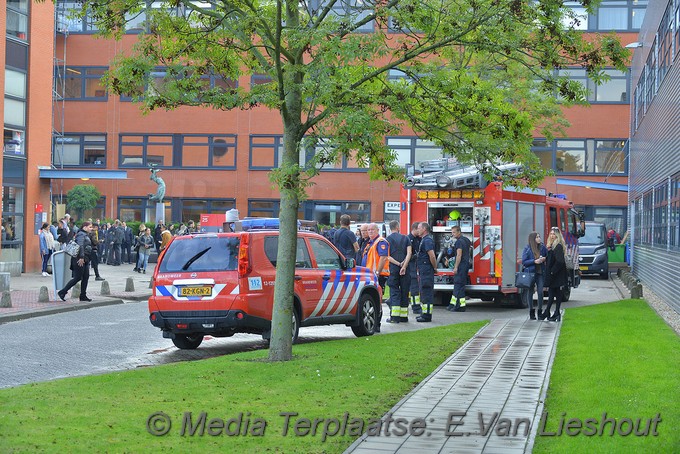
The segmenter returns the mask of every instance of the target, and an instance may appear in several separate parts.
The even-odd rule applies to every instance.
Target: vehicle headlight
[[[600,249],[596,249],[594,252],[595,255],[601,255],[606,254],[607,250],[606,248],[598,248]]]

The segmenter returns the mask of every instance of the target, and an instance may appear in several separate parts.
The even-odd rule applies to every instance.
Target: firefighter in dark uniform
[[[420,293],[417,269],[417,257],[420,245],[419,228],[419,222],[414,222],[411,227],[411,233],[407,235],[411,243],[412,256],[407,271],[410,276],[410,298],[412,306],[412,313],[418,315],[422,313],[422,310],[420,302]]]
[[[420,295],[422,307],[422,314],[416,320],[419,322],[432,322],[432,311],[434,299],[434,275],[436,271],[436,258],[434,253],[435,243],[430,233],[431,229],[430,225],[425,222],[421,222],[419,228],[419,235],[421,239],[417,260],[417,266],[419,278],[420,290]]]
[[[453,277],[454,286],[453,297],[457,299],[455,305],[450,303],[446,310],[458,312],[463,312],[466,310],[465,287],[467,283],[469,267],[470,247],[470,240],[462,235],[459,225],[452,228],[452,235],[455,239],[454,247],[455,263],[453,267],[454,279]]]
[[[387,282],[390,292],[390,317],[386,322],[393,323],[408,322],[408,312],[410,281],[410,276],[407,269],[412,253],[410,240],[407,236],[399,233],[399,222],[393,219],[389,224],[391,234],[386,239],[389,244],[389,253],[388,260],[390,273]]]

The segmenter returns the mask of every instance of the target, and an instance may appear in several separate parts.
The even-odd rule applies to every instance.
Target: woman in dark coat
[[[562,287],[568,285],[568,277],[565,259],[566,246],[562,235],[560,231],[557,227],[552,227],[547,241],[548,253],[546,263],[545,286],[549,288],[548,295],[548,303],[545,311],[542,316],[547,317],[549,321],[561,321],[560,309],[563,293]],[[550,309],[554,299],[556,302],[556,309],[552,316],[550,316]]]
[[[528,243],[525,247],[522,254],[522,263],[524,272],[535,273],[535,284],[530,288],[521,293],[529,309],[530,319],[535,320],[537,314],[540,321],[544,319],[542,312],[543,304],[543,296],[545,263],[548,252],[544,244],[542,243],[540,234],[536,232],[531,232],[528,237]],[[537,309],[535,310],[533,304],[533,292],[537,290]]]
[[[58,296],[63,302],[67,292],[80,281],[81,285],[80,301],[92,301],[87,295],[87,287],[89,279],[89,273],[92,248],[91,240],[89,234],[92,229],[92,223],[85,221],[75,236],[75,240],[80,247],[79,252],[77,257],[72,257],[71,262],[72,278],[63,289],[58,292]]]

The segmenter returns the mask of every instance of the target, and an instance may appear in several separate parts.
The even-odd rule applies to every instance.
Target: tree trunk
[[[274,298],[269,356],[269,361],[286,361],[292,359],[292,325],[294,294],[294,285],[297,239],[297,216],[299,205],[299,170],[286,170],[298,165],[298,143],[295,125],[291,127],[284,125],[284,141],[283,164],[286,180],[280,184],[280,227],[277,258],[277,268],[274,292]]]

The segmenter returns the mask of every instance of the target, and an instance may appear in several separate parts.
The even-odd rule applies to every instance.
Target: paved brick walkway
[[[5,308],[0,306],[0,323],[49,314],[92,307],[122,303],[125,300],[141,300],[148,299],[152,291],[149,286],[155,264],[150,264],[146,274],[137,273],[133,271],[134,265],[125,264],[118,266],[100,265],[100,274],[106,279],[110,291],[110,295],[102,295],[102,281],[96,281],[92,270],[89,282],[88,295],[94,301],[90,302],[81,302],[76,298],[71,298],[72,292],[68,293],[66,301],[62,301],[57,297],[54,287],[52,276],[44,277],[39,273],[23,273],[19,276],[10,276],[10,291],[11,307]],[[41,287],[47,287],[49,298],[48,302],[38,302]],[[126,286],[128,278],[132,279],[134,291],[126,291]]]
[[[422,435],[408,434],[401,436],[369,436],[365,434],[347,449],[346,453],[383,453],[517,453],[530,452],[542,409],[560,323],[526,320],[495,320],[481,330],[399,403],[383,419],[383,428],[389,414],[393,419],[402,418],[410,422],[417,418],[425,418],[427,428]],[[449,418],[464,425],[447,425]],[[451,416],[451,412],[455,412],[464,416]]]

